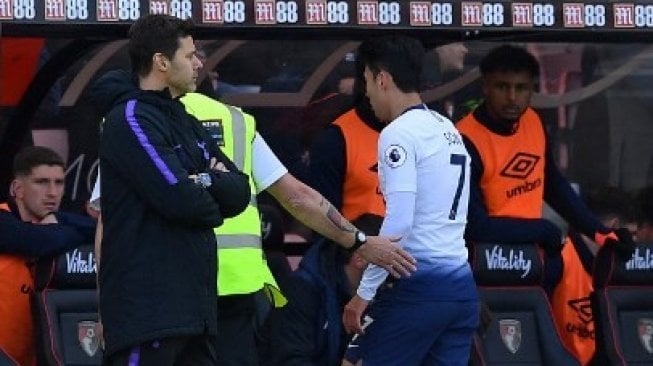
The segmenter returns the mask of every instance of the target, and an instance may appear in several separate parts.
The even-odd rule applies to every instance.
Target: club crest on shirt
[[[402,146],[398,145],[391,145],[386,148],[384,155],[384,160],[385,164],[391,168],[395,168],[399,167],[404,164],[407,157],[406,150]]]

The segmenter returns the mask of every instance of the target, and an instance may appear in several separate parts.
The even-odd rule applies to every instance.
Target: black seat
[[[492,319],[485,333],[475,335],[474,346],[470,363],[474,365],[494,366],[505,365],[525,366],[546,365],[564,366],[569,365],[579,365],[578,361],[567,351],[557,333],[547,295],[541,286],[544,272],[542,257],[534,244],[507,245],[490,243],[475,243],[470,246],[470,258],[481,301],[485,302],[492,313]]]
[[[599,250],[595,263],[594,272],[594,285],[595,291],[592,296],[592,301],[596,324],[597,356],[597,365],[653,365],[653,243],[637,245],[629,261],[620,260],[612,246],[605,246]]]
[[[96,287],[96,266],[92,245],[86,245],[67,252],[54,259],[42,260],[37,264],[35,276],[35,290],[32,300],[37,338],[37,356],[39,365],[75,366],[100,365],[102,360],[102,352],[98,335],[98,307]]]
[[[19,366],[19,364],[8,355],[6,353],[1,350],[0,351],[0,366]]]

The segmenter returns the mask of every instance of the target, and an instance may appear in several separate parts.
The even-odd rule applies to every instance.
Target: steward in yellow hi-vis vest
[[[225,220],[223,224],[214,230],[218,246],[218,276],[217,287],[219,296],[251,294],[263,289],[275,308],[283,306],[286,302],[265,260],[262,248],[261,222],[256,200],[256,185],[252,178],[252,145],[256,132],[256,123],[254,118],[235,107],[226,105],[216,100],[198,93],[188,93],[181,100],[188,112],[200,121],[220,148],[235,164],[242,172],[248,175],[251,192],[251,200],[249,206],[238,216]]]

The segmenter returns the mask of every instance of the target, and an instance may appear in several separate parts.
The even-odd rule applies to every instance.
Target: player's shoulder
[[[441,114],[435,110],[429,109],[430,115],[438,122],[444,124],[453,124],[452,120],[449,118]]]
[[[430,114],[430,116],[435,123],[434,125],[439,129],[446,130],[453,130],[457,131],[452,120],[449,118],[433,110],[429,110]]]
[[[412,120],[404,118],[405,117],[401,116],[396,119],[390,123],[381,131],[380,136],[380,140],[382,144],[384,140],[385,141],[392,140],[394,141],[399,140],[408,140],[414,138],[415,126]]]
[[[433,124],[432,118],[426,110],[418,110],[402,114],[389,124],[382,130],[380,140],[383,141],[391,140],[395,141],[399,140],[408,142],[409,141],[420,140],[433,127],[428,125]]]

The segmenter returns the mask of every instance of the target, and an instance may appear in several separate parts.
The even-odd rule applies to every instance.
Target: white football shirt
[[[466,224],[469,193],[470,159],[459,133],[450,120],[424,107],[409,109],[393,121],[381,132],[378,148],[379,181],[388,209],[381,234],[393,236],[398,235],[402,236],[400,243],[417,261],[425,264],[454,263],[464,264],[468,258],[463,236]],[[387,272],[378,266],[370,265],[366,270],[358,290],[358,295],[367,300],[371,300],[379,287],[387,276]],[[414,197],[414,211],[411,215],[389,211],[394,207],[412,206],[404,203],[390,201],[398,198],[403,199]],[[387,220],[399,220],[407,216],[412,218],[406,233],[392,232],[393,228],[402,227]],[[410,191],[411,195],[393,194]]]

